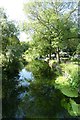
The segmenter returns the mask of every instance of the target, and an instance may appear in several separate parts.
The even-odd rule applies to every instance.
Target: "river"
[[[19,72],[19,80],[18,78],[19,82],[18,88],[21,87],[26,87],[24,88],[29,87],[31,81],[35,80],[34,79],[32,72],[28,71],[24,68]],[[24,110],[21,110],[23,109],[19,106],[18,105],[18,109],[15,116],[17,118],[24,118],[25,116]],[[26,90],[22,92],[16,97],[21,100],[20,101],[20,102],[24,100],[25,95],[28,94]]]

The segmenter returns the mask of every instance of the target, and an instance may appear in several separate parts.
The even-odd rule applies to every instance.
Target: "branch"
[[[71,11],[70,11],[69,15],[66,19],[65,21],[67,21],[63,23],[66,24],[68,19],[69,19],[71,15],[75,10],[76,12],[76,10],[77,6],[76,8]]]

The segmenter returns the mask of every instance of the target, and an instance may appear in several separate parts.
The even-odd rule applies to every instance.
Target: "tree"
[[[0,23],[1,35],[0,35],[2,42],[2,50],[1,54],[2,64],[2,115],[4,119],[4,117],[6,118],[15,117],[15,115],[19,102],[18,98],[17,97],[19,93],[18,92],[17,86],[18,84],[18,74],[19,72],[22,68],[22,54],[24,51],[22,48],[22,47],[17,36],[18,36],[19,32],[18,27],[16,27],[16,25],[11,21],[9,21],[7,16],[5,12],[1,7],[0,10]]]
[[[32,43],[34,49],[35,53],[39,53],[39,55],[48,55],[49,53],[49,57],[51,60],[51,55],[53,52],[54,51],[56,52],[57,60],[59,63],[60,61],[60,57],[59,53],[60,49],[67,48],[69,47],[70,43],[74,43],[74,39],[76,38],[77,40],[77,27],[75,27],[75,21],[71,20],[73,19],[73,14],[76,10],[76,8],[75,3],[71,2],[70,3],[58,2],[34,2],[32,3],[26,4],[24,8],[29,17],[31,21],[30,20],[31,28],[29,25],[29,30],[34,32],[33,33],[32,39],[33,37],[33,45]],[[67,14],[66,10],[70,10],[69,11]]]

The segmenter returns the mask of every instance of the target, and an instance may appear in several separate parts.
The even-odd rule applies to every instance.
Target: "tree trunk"
[[[49,58],[51,61],[51,53],[52,49],[51,46],[52,48],[51,43],[51,39],[49,42],[50,46],[49,51]]]
[[[59,48],[58,46],[57,50],[56,59],[57,57],[57,62],[60,63],[61,62],[60,59]]]
[[[49,51],[49,58],[51,61],[51,51]]]

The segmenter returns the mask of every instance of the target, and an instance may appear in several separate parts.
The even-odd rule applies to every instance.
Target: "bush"
[[[64,73],[63,76],[59,76],[55,81],[55,86],[63,92],[63,94],[67,95],[68,96],[73,97],[78,96],[78,86],[79,80],[78,69],[78,65],[72,64],[71,63],[66,65],[65,65],[64,69]]]
[[[32,63],[31,61],[27,67],[27,69],[28,69],[33,73],[34,77],[39,79],[40,78],[46,78],[51,79],[55,74],[51,69],[48,64],[47,62],[39,60],[33,60]]]
[[[72,64],[68,64],[65,69],[65,71],[70,75],[69,79],[68,77],[71,87],[76,88],[78,88],[79,76],[78,72],[79,68],[78,70],[78,65]]]

